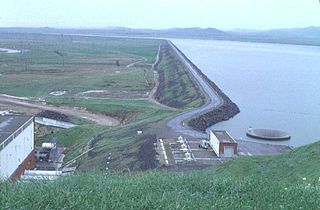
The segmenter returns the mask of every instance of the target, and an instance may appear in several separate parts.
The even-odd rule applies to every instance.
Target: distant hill
[[[233,40],[248,41],[266,42],[275,43],[296,44],[307,45],[315,45],[320,46],[320,27],[308,27],[304,28],[279,29],[260,31],[240,30],[228,31],[228,33],[232,38]]]
[[[188,38],[211,39],[220,38],[225,36],[228,34],[218,29],[212,28],[176,28],[159,30],[151,29],[136,29],[121,27],[113,27],[94,29],[64,29],[44,27],[45,28],[0,28],[0,33],[35,33],[72,34],[92,35],[111,36],[122,36],[153,37],[176,38]]]
[[[257,34],[262,34],[272,36],[292,37],[315,38],[320,38],[320,27],[308,27],[306,28],[302,28],[284,29],[280,29],[264,31]]]
[[[34,33],[57,34],[75,34],[86,35],[109,36],[141,37],[170,38],[203,39],[240,41],[253,42],[278,43],[287,44],[310,45],[320,46],[320,27],[295,28],[291,29],[279,29],[262,31],[238,29],[229,31],[224,31],[213,28],[175,28],[158,30],[154,29],[137,29],[122,27],[110,27],[95,29],[78,28],[65,29],[44,27],[42,28],[0,28],[0,33]]]

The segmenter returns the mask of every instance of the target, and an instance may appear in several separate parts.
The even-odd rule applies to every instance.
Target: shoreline
[[[206,104],[193,110],[192,112],[199,111],[193,115],[189,118],[187,123],[189,127],[196,131],[204,132],[208,128],[213,125],[220,122],[228,120],[233,117],[240,112],[240,110],[237,105],[233,102],[231,100],[222,90],[201,71],[183,52],[170,41],[168,40],[169,46],[170,44],[174,51],[175,49],[178,55],[179,52],[178,58],[181,62],[185,64],[186,68],[191,72],[194,79],[198,81],[198,83],[201,87],[209,99]],[[203,87],[203,85],[192,71],[194,70],[197,75],[208,85],[210,89]],[[212,101],[217,99],[221,102],[211,107]],[[207,92],[211,90],[218,98],[214,97]],[[196,118],[195,115],[199,115]]]
[[[189,138],[204,139],[208,138],[206,131],[209,127],[219,122],[225,121],[233,117],[241,111],[238,107],[227,95],[223,93],[221,89],[212,81],[194,64],[172,43],[169,40],[168,42],[176,53],[179,60],[184,63],[194,80],[196,80],[209,100],[203,105],[195,109],[177,115],[168,120],[167,127],[177,134],[185,136]],[[249,156],[272,155],[277,155],[291,150],[291,147],[284,145],[275,145],[263,142],[256,142],[236,139],[238,143],[238,148],[239,156]],[[190,122],[195,123],[195,127],[185,123],[186,122]]]

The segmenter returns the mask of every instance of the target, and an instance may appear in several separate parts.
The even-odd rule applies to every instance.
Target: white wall
[[[34,149],[34,122],[33,122],[26,128],[0,152],[0,179],[5,179],[11,176],[13,173],[18,167]]]
[[[220,157],[219,150],[220,142],[219,141],[216,137],[212,131],[209,131],[209,143],[212,148],[219,158],[219,155]]]
[[[226,157],[234,157],[234,153],[235,147],[233,146],[224,146],[224,152],[223,156]]]

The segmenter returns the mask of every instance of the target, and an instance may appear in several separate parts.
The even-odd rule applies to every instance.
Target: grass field
[[[316,143],[302,147],[283,155],[272,157],[255,157],[241,158],[227,162],[215,169],[208,169],[186,173],[177,172],[155,171],[118,174],[120,173],[80,173],[74,176],[64,177],[53,182],[40,181],[15,183],[7,182],[0,183],[0,209],[18,209],[22,207],[26,209],[60,209],[64,208],[73,209],[193,209],[319,209],[320,203],[320,167],[318,163],[320,155],[320,141]]]
[[[69,94],[74,94],[90,90],[101,90],[119,91],[123,90],[128,91],[148,91],[152,88],[152,84],[146,84],[144,76],[144,70],[152,81],[153,73],[151,69],[151,65],[155,60],[160,41],[154,40],[127,39],[71,36],[36,35],[32,34],[0,34],[0,47],[5,48],[29,50],[22,53],[0,53],[0,92],[13,95],[20,96],[34,97],[39,96],[47,96],[50,92],[60,90],[65,91]],[[142,62],[140,66],[127,68],[127,65],[138,61]]]
[[[89,149],[94,148],[90,153],[79,158],[75,164],[82,170],[105,170],[107,154],[112,153],[112,160],[109,168],[113,170],[142,170],[155,167],[155,155],[152,142],[156,140],[156,134],[159,127],[164,127],[165,119],[186,109],[196,107],[204,103],[205,98],[198,86],[192,79],[182,65],[177,61],[173,53],[163,40],[114,38],[31,34],[0,34],[0,48],[25,49],[22,53],[0,53],[0,93],[26,97],[36,100],[40,97],[49,104],[57,106],[77,107],[91,112],[98,113],[114,117],[121,121],[121,126],[116,128],[100,126],[76,118],[72,120],[80,126],[71,129],[55,131],[59,144],[67,148],[65,160],[70,160]],[[178,108],[174,111],[157,105],[147,99],[148,94],[155,84],[152,65],[155,61],[161,42],[164,47],[158,67],[160,87],[156,97],[161,103]],[[35,140],[37,145],[45,141],[49,141],[51,133]],[[66,91],[66,95],[58,96],[49,95],[53,91]],[[137,130],[143,130],[143,135],[137,135]]]
[[[111,128],[90,124],[83,124],[74,128],[59,131],[55,133],[59,140],[59,144],[67,148],[67,153],[65,159],[67,161],[88,150],[88,143],[95,137],[100,134],[101,136],[94,146],[94,152],[98,153],[93,157],[85,156],[78,160],[76,165],[79,165],[81,170],[102,169],[106,167],[105,160],[109,152],[113,153],[113,159],[111,168],[122,170],[124,166],[129,164],[131,170],[138,170],[140,166],[137,156],[141,145],[146,142],[156,140],[156,137],[154,137],[156,124],[166,118],[178,112],[159,107],[146,100],[112,99],[96,99],[88,100],[84,99],[60,98],[50,98],[47,100],[57,105],[70,105],[79,107],[83,107],[93,112],[98,112],[116,116],[120,119],[123,125],[115,128]],[[36,144],[39,144],[50,139],[51,133],[36,140]],[[144,135],[138,136],[136,130],[143,130]],[[154,155],[149,157],[151,160]],[[151,146],[150,150],[154,150]]]

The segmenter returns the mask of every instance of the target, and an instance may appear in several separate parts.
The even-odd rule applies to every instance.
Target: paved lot
[[[179,165],[184,165],[190,167],[205,166],[216,165],[220,163],[220,160],[211,149],[207,149],[199,148],[199,139],[184,139],[178,143],[177,138],[171,138],[169,139],[163,139],[166,154],[169,162],[168,166]],[[164,159],[163,152],[160,148],[158,151],[160,155],[160,162]]]
[[[199,143],[201,139],[193,138],[185,138],[178,140],[178,137],[174,138],[172,137],[170,138],[163,138],[162,141],[164,146],[162,147],[158,146],[158,150],[160,162],[161,165],[164,165],[179,168],[193,169],[201,167],[213,166],[223,162],[228,159],[218,158],[211,148],[207,149],[199,148]],[[246,141],[238,140],[238,156],[246,156],[269,155],[276,155],[292,150],[287,146],[282,146],[251,142]]]
[[[275,145],[260,143],[253,142],[249,141],[237,140],[238,144],[238,155],[241,156],[248,156],[267,155],[277,155],[286,152],[290,151],[291,149],[290,147],[283,145]]]

